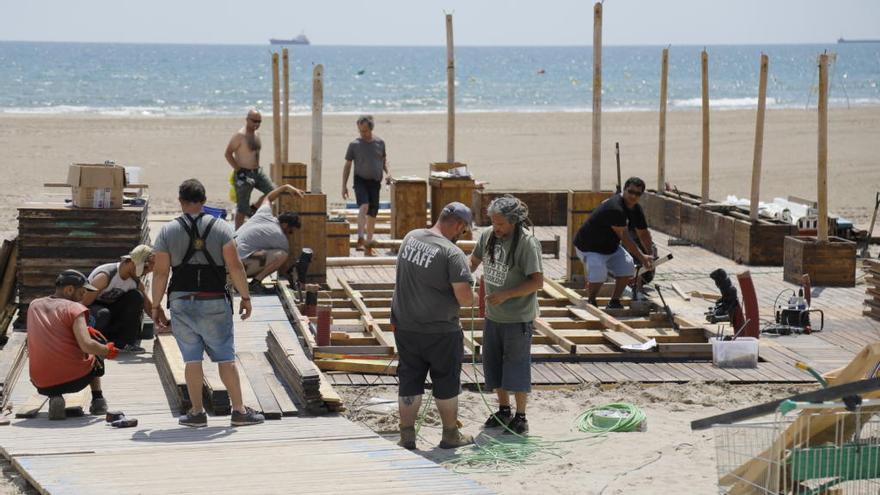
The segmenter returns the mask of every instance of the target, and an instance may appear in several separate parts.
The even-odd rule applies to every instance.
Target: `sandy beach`
[[[16,206],[46,194],[60,194],[63,190],[42,188],[43,182],[64,182],[69,162],[101,162],[112,158],[116,163],[142,166],[145,181],[149,183],[153,211],[176,209],[176,187],[184,178],[197,177],[205,183],[211,204],[231,205],[227,198],[229,167],[223,156],[228,139],[245,118],[123,118],[88,116],[41,116],[1,115],[0,120],[0,146],[7,151],[0,165],[6,187],[0,203],[0,230],[4,236],[14,235]],[[466,113],[458,115],[456,160],[467,163],[476,177],[493,189],[561,189],[590,187],[590,114],[578,113]],[[867,223],[876,190],[880,189],[880,168],[876,161],[880,153],[880,106],[831,110],[829,128],[829,198],[831,210],[858,222]],[[761,200],[790,195],[814,199],[816,193],[816,138],[817,118],[815,110],[769,110],[766,119]],[[727,194],[749,197],[755,127],[755,111],[733,110],[711,113],[711,198],[722,201]],[[386,141],[392,174],[426,176],[429,162],[446,161],[446,116],[437,114],[376,115],[376,134]],[[655,112],[623,112],[603,114],[602,186],[610,189],[615,182],[614,142],[621,143],[622,176],[641,175],[651,188],[656,186],[658,117]],[[667,138],[667,180],[685,191],[700,193],[700,113],[696,111],[669,112]],[[323,187],[330,203],[341,202],[341,174],[346,144],[356,136],[355,115],[325,115]],[[311,130],[309,116],[296,116],[292,123],[290,161],[310,162]],[[273,158],[271,112],[264,115],[262,164],[267,167]]]

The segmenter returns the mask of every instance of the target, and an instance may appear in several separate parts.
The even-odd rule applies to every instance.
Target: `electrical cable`
[[[591,407],[576,418],[575,424],[580,432],[602,434],[612,432],[629,432],[638,430],[646,419],[645,413],[635,405],[627,403],[613,403],[602,406]]]

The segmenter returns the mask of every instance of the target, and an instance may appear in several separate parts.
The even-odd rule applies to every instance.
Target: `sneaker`
[[[508,422],[507,426],[508,430],[505,430],[506,434],[511,432],[521,435],[528,433],[529,429],[528,425],[528,421],[524,415],[517,414]]]
[[[359,237],[357,240],[356,249],[356,251],[364,251],[365,247],[365,242],[364,238]]]
[[[265,287],[262,284],[262,280],[252,280],[248,285],[249,293],[252,295],[257,295],[265,293],[266,291]]]
[[[137,354],[147,352],[144,348],[138,345],[134,344],[127,344],[118,350],[121,352],[126,353]]]
[[[624,309],[624,307],[620,301],[619,299],[611,299],[608,303],[605,308],[607,310],[617,310]]]
[[[105,398],[101,397],[102,398],[96,398],[91,401],[89,409],[89,413],[92,415],[105,415],[108,409],[108,405]]]
[[[66,404],[63,396],[52,396],[49,400],[49,420],[64,420],[66,417]]]
[[[265,417],[249,407],[245,407],[245,412],[243,413],[233,410],[231,417],[231,426],[244,426],[260,424],[264,422]]]
[[[473,437],[469,435],[465,435],[460,432],[458,427],[454,427],[449,429],[443,428],[442,438],[439,447],[443,449],[452,449],[468,445],[474,443]]]
[[[414,427],[400,427],[400,439],[397,444],[405,449],[412,450],[416,449],[416,435]]]
[[[188,412],[184,415],[180,416],[179,420],[179,424],[183,426],[194,427],[192,428],[207,427],[207,415],[205,411],[195,414]]]
[[[485,421],[484,426],[487,428],[491,428],[500,427],[510,422],[511,418],[511,411],[508,407],[507,409],[500,409],[494,414],[489,416],[489,418]]]
[[[596,299],[590,298],[589,300],[588,298],[588,303],[596,307],[598,307],[598,303],[597,303]]]

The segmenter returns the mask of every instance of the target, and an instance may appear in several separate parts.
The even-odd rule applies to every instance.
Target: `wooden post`
[[[760,64],[760,74],[754,150],[753,163],[751,195],[750,202],[750,220],[755,223],[758,218],[762,157],[764,129],[766,94],[768,67],[769,62],[767,54],[762,54]]]
[[[827,166],[828,144],[827,138],[828,114],[828,55],[823,53],[819,57],[819,83],[818,106],[818,171],[817,192],[818,214],[817,237],[820,242],[828,242],[827,193]]]
[[[668,62],[669,48],[664,48],[662,52],[661,61],[660,107],[659,126],[658,165],[657,192],[661,192],[665,190],[665,172],[666,138],[666,121],[667,99]]]
[[[323,120],[323,65],[319,64],[313,68],[313,88],[312,111],[312,136],[311,159],[311,192],[316,193],[322,193],[321,185]]]
[[[273,97],[273,133],[274,155],[274,167],[272,167],[273,175],[272,179],[276,184],[280,183],[280,178],[282,158],[280,145],[281,137],[280,121],[279,82],[279,58],[277,53],[272,53]]]
[[[282,88],[283,96],[283,105],[282,109],[283,113],[282,126],[281,130],[282,134],[281,147],[281,159],[282,163],[289,163],[289,92],[290,88],[289,73],[289,56],[287,48],[283,48],[282,53],[283,84]]]
[[[601,54],[602,6],[601,2],[596,2],[594,6],[593,61],[592,119],[592,171],[591,190],[598,193],[601,189],[601,91],[602,87],[601,78]]]
[[[455,155],[454,151],[455,145],[455,89],[454,85],[455,81],[454,51],[452,15],[446,14],[447,58],[447,163],[455,163]]]
[[[709,153],[710,145],[709,122],[709,103],[708,70],[708,55],[705,48],[701,53],[702,104],[702,179],[701,196],[703,202],[709,202]]]

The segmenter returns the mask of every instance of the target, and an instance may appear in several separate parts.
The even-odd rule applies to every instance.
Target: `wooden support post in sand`
[[[592,101],[592,169],[591,192],[597,192],[601,191],[601,99],[602,79],[601,74],[602,6],[601,2],[596,2],[594,6],[593,47],[593,78]]]
[[[666,129],[667,93],[668,69],[668,62],[669,48],[664,48],[662,52],[661,61],[660,105],[659,122],[658,166],[657,191],[662,193],[665,189]]]
[[[818,154],[817,193],[818,213],[817,236],[819,242],[828,242],[827,193],[827,166],[828,144],[827,136],[828,118],[828,55],[824,53],[819,56],[819,82],[818,105]]]
[[[455,81],[454,50],[453,33],[452,14],[446,14],[447,58],[447,161],[450,164],[455,163],[455,155],[454,151],[455,147],[455,89],[454,85]]]
[[[281,146],[281,163],[288,163],[289,153],[289,94],[290,90],[289,71],[289,56],[287,48],[283,48],[282,53],[283,84],[282,88],[283,96],[283,108],[282,106],[283,115],[281,131],[282,135]]]
[[[319,64],[314,67],[313,74],[312,126],[311,169],[311,192],[316,193],[322,193],[321,182],[322,156],[323,120],[323,65]]]
[[[761,54],[758,101],[753,162],[752,181],[750,204],[750,220],[755,223],[758,219],[758,215],[762,159],[766,98],[766,94],[768,67],[769,62],[766,54]]]
[[[281,138],[280,120],[279,83],[279,58],[277,53],[272,54],[273,102],[273,125],[274,165],[271,169],[273,182],[276,184],[280,183],[281,166],[282,160],[280,144]]]
[[[709,162],[710,139],[709,128],[709,106],[708,55],[705,49],[701,53],[701,69],[702,91],[702,178],[701,197],[703,202],[709,202]]]

